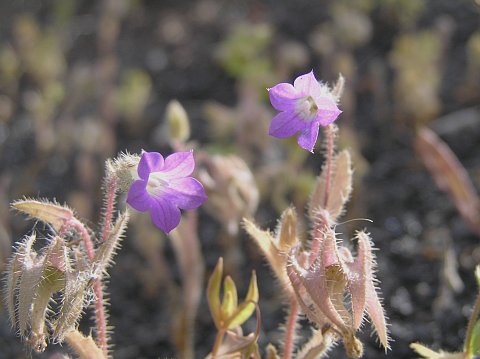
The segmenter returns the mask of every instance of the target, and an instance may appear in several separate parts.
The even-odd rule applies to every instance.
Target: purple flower
[[[142,212],[150,211],[151,218],[155,226],[168,233],[180,223],[180,209],[195,209],[208,199],[201,183],[193,177],[189,177],[194,170],[195,164],[192,152],[182,152],[174,153],[165,159],[159,152],[144,152],[139,162],[137,172],[139,178],[131,186],[128,193],[127,203],[135,209]]]
[[[281,112],[274,117],[270,126],[269,135],[280,138],[287,138],[299,133],[297,141],[302,148],[312,152],[317,139],[320,125],[326,126],[335,121],[338,116],[342,112],[338,108],[334,98],[331,94],[327,86],[320,84],[316,79],[313,72],[297,77],[293,86],[288,83],[280,83],[269,90],[269,96],[273,107]]]

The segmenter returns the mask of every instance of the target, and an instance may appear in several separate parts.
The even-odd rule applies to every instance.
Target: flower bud
[[[140,158],[138,155],[134,155],[127,153],[121,153],[119,156],[112,160],[107,160],[107,172],[109,176],[114,176],[116,179],[119,192],[127,192],[130,187],[135,180],[138,179],[137,168]]]
[[[166,118],[168,125],[169,134],[169,138],[174,141],[185,142],[190,136],[190,128],[189,119],[187,114],[183,106],[177,100],[173,100],[168,103],[166,111]]]

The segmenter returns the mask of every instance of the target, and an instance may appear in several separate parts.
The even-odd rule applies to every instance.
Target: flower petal
[[[199,181],[194,178],[189,177],[171,180],[169,183],[169,188],[165,191],[165,195],[174,203],[181,209],[193,209],[198,207],[208,199],[208,198],[202,185]]]
[[[189,151],[190,152],[180,152],[174,153],[168,156],[165,160],[165,164],[162,171],[167,178],[171,178],[186,177],[190,175],[193,171],[195,167],[193,152]]]
[[[334,100],[324,96],[322,97],[318,97],[314,99],[316,104],[318,108],[317,115],[314,121],[319,123],[321,126],[326,126],[335,121],[342,112],[343,111],[339,110]]]
[[[131,186],[128,192],[127,201],[128,204],[135,209],[141,212],[147,211],[150,207],[152,199],[148,194],[146,190],[146,181],[142,180],[136,180]]]
[[[319,128],[319,123],[315,122],[312,122],[310,126],[303,131],[301,133],[297,138],[297,142],[299,146],[308,151],[313,153],[313,149],[315,145],[318,136]]]
[[[294,88],[295,87],[288,83],[280,83],[269,90],[269,95],[272,106],[276,109],[280,111],[285,111],[294,110],[295,104],[295,100],[299,99],[301,96],[298,90]]]
[[[155,226],[168,233],[173,229],[178,226],[181,217],[180,210],[172,203],[164,198],[160,198],[156,197],[152,203],[150,212],[151,218]]]
[[[140,178],[146,180],[151,172],[157,172],[161,170],[164,164],[164,160],[162,155],[157,152],[143,152],[141,158],[139,162],[137,171]]]
[[[316,79],[312,70],[310,73],[297,77],[294,82],[294,86],[297,91],[303,96],[308,95],[314,98],[320,95],[324,92],[321,85]]]
[[[292,136],[306,127],[307,123],[301,120],[294,112],[287,111],[285,112],[281,112],[274,117],[270,125],[269,131],[269,135],[280,138],[287,138]]]

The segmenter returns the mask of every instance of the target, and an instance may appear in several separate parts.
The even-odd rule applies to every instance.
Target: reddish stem
[[[333,125],[328,125],[325,129],[327,152],[326,156],[325,179],[325,187],[323,209],[326,209],[328,204],[330,188],[332,167],[333,154],[334,142],[334,130]],[[314,238],[311,244],[311,248],[309,258],[309,264],[312,264],[315,260],[318,254],[320,242],[317,238],[321,238],[324,234],[321,227],[326,226],[327,224],[327,219],[322,217],[316,224],[315,229],[315,233]]]
[[[109,175],[106,182],[107,195],[105,205],[105,210],[103,227],[102,232],[102,241],[105,241],[107,238],[111,229],[113,213],[115,202],[117,190],[117,184],[115,176]]]
[[[329,196],[331,177],[331,165],[333,157],[334,137],[333,129],[332,125],[328,125],[325,129],[327,147],[326,164],[325,186],[325,190],[323,208],[327,208]]]
[[[95,305],[95,320],[97,332],[97,344],[107,358],[108,356],[107,327],[103,296],[103,290],[101,280],[101,278],[95,280],[93,287],[96,298]],[[80,233],[86,250],[87,255],[90,261],[94,260],[95,252],[91,237],[84,225],[76,219],[73,219],[72,227]]]
[[[93,244],[92,240],[88,231],[85,227],[81,222],[74,218],[72,221],[72,225],[75,230],[81,235],[85,248],[88,257],[90,261],[93,260],[95,253]]]
[[[291,298],[290,309],[285,326],[285,334],[283,352],[283,359],[291,359],[293,353],[295,341],[296,330],[296,326],[299,313],[299,306],[296,299],[293,295]]]
[[[95,318],[97,333],[97,343],[99,347],[102,351],[106,359],[108,356],[108,343],[107,332],[106,315],[104,306],[103,293],[103,289],[101,279],[96,279],[93,286],[94,291],[96,300],[95,301]]]

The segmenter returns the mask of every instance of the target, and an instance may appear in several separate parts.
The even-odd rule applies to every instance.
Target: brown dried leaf
[[[335,221],[343,213],[345,204],[346,204],[350,196],[352,189],[352,177],[353,173],[351,165],[351,158],[348,150],[343,150],[332,160],[331,169],[330,187],[328,193],[328,201],[325,207],[326,173],[325,167],[319,177],[311,196],[309,204],[309,215],[312,221],[314,221],[316,212],[319,208],[323,208],[327,210],[332,220]]]
[[[471,181],[467,172],[458,159],[445,142],[444,142],[432,131],[425,127],[418,132],[415,145],[417,152],[433,177],[438,187],[449,194],[457,209],[473,231],[480,236],[480,199]]]

